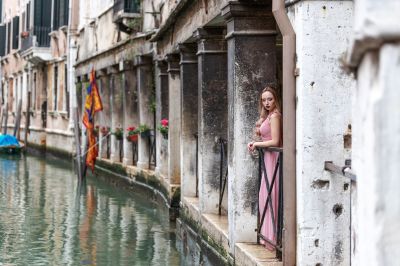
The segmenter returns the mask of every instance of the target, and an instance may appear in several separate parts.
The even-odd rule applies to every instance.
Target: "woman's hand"
[[[255,150],[256,148],[257,143],[255,142],[251,142],[247,144],[248,148],[248,151],[251,152]]]

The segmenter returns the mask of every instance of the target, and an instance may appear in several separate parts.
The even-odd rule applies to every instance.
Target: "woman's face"
[[[268,112],[272,111],[276,107],[275,103],[275,99],[272,93],[268,91],[267,91],[262,94],[262,102],[263,106]]]

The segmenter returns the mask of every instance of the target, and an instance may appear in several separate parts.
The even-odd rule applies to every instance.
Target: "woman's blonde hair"
[[[259,108],[258,106],[260,116],[259,120],[256,123],[256,127],[262,124],[267,118],[269,114],[269,113],[265,108],[263,105],[262,100],[262,94],[268,91],[269,92],[273,95],[275,102],[276,109],[281,113],[281,102],[279,97],[278,96],[277,89],[274,87],[270,85],[263,89],[264,90],[260,93],[259,102]]]

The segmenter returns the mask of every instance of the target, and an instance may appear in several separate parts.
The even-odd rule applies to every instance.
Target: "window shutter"
[[[7,25],[7,54],[9,54],[11,50],[11,42],[12,44],[11,39],[11,20]]]
[[[2,2],[4,1],[0,0],[0,23],[2,23],[2,17],[3,19],[2,14],[2,7],[3,3]]]
[[[65,4],[65,0],[60,0],[59,7],[59,26],[62,26],[66,24],[64,24],[65,16],[64,18],[65,13],[64,12]]]
[[[5,56],[6,48],[6,39],[7,41],[6,34],[6,25],[1,25],[0,28],[0,56]]]
[[[64,0],[64,25],[66,25],[67,26],[69,22],[69,0]]]
[[[12,48],[14,49],[18,49],[19,43],[19,16],[17,16],[13,18],[13,37]]]
[[[34,3],[34,26],[37,27],[41,27],[42,25],[42,9],[43,1],[41,0],[35,0]]]
[[[27,5],[26,12],[26,28],[28,32],[30,30],[30,26],[31,10],[30,12],[31,8],[31,3],[30,1]]]

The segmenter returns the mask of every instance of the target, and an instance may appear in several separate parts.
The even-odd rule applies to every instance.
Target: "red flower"
[[[166,127],[167,125],[168,127],[168,120],[166,119],[162,119],[161,122],[162,126]]]

